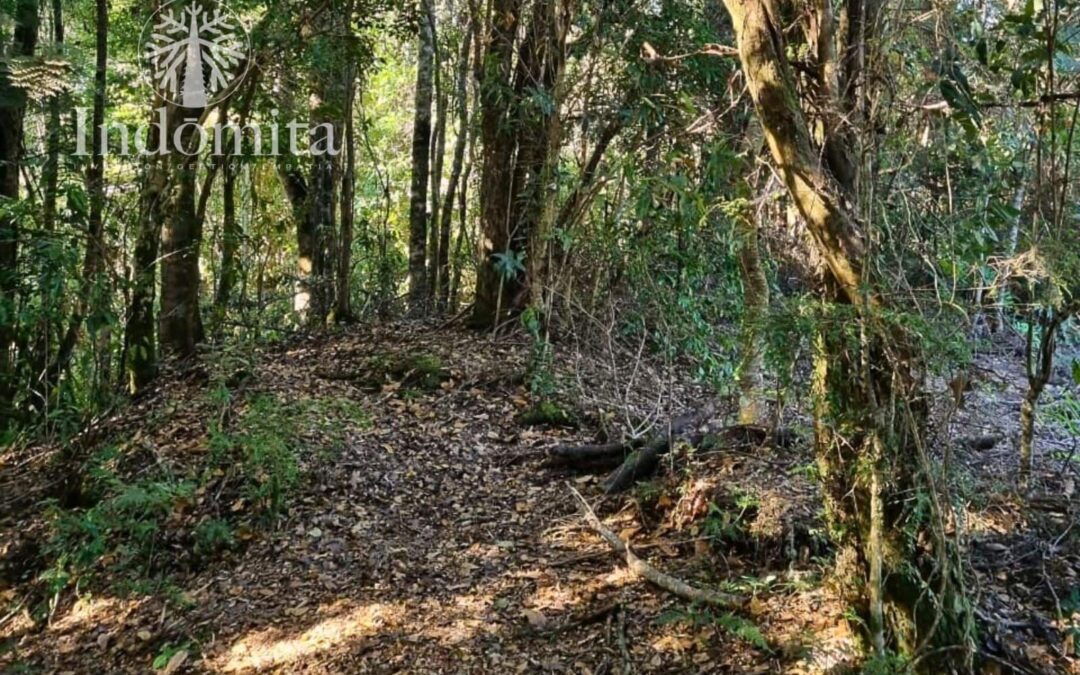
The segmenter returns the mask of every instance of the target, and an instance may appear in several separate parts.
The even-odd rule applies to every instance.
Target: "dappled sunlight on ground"
[[[241,672],[281,667],[374,635],[384,630],[391,629],[400,624],[405,613],[400,606],[377,603],[355,606],[350,601],[340,601],[317,610],[319,621],[299,634],[283,637],[279,628],[263,629],[247,634],[231,646],[223,657],[213,660],[213,666],[225,672]]]

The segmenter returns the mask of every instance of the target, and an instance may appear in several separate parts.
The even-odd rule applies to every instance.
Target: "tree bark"
[[[746,214],[738,220],[738,256],[743,285],[744,313],[741,331],[741,359],[738,372],[739,400],[739,423],[744,424],[754,424],[759,420],[761,413],[759,404],[761,396],[763,369],[763,352],[760,345],[763,326],[769,307],[769,287],[761,257],[758,232],[761,224],[752,221],[750,214]]]
[[[496,263],[496,256],[510,253],[511,208],[513,200],[512,163],[515,147],[510,116],[513,102],[507,92],[512,85],[514,47],[521,13],[522,0],[493,0],[491,4],[488,45],[482,64],[476,64],[480,73],[481,143],[480,213],[481,227],[475,301],[470,322],[476,328],[489,328],[499,323],[499,312],[507,305],[505,299],[516,294],[517,278],[504,279]]]
[[[226,316],[238,275],[237,258],[242,235],[236,216],[236,182],[239,169],[235,164],[235,158],[224,158],[224,174],[222,180],[222,245],[219,278],[214,300],[214,327],[215,335],[219,335]]]
[[[554,184],[561,138],[560,115],[561,83],[566,57],[566,41],[575,5],[573,0],[546,0],[535,4],[518,53],[516,69],[512,61],[521,3],[514,0],[496,1],[493,16],[501,18],[493,23],[481,86],[481,131],[484,150],[481,179],[481,214],[482,236],[476,295],[471,324],[479,328],[494,327],[529,303],[531,294],[540,299],[546,260],[546,239],[555,216],[553,209],[558,186]]]
[[[0,75],[0,94],[3,100],[0,104],[0,197],[14,201],[19,199],[22,155],[23,124],[26,104],[25,93],[11,86],[6,76]],[[13,217],[0,214],[0,309],[9,317],[13,317],[16,310],[18,282],[18,221]],[[17,335],[16,321],[11,318],[0,321],[0,412],[7,418],[17,390],[16,358],[14,347]],[[15,23],[11,53],[20,56],[33,56],[38,37],[38,6],[36,0],[18,0],[15,4]]]
[[[341,215],[340,238],[338,246],[336,307],[335,318],[337,322],[350,322],[354,320],[351,302],[352,247],[354,236],[354,209],[356,172],[354,114],[354,102],[356,93],[355,70],[350,66],[345,111],[345,131],[344,140],[346,156],[341,188]]]
[[[430,166],[431,171],[429,195],[430,205],[426,265],[426,302],[429,307],[436,305],[438,277],[438,264],[441,254],[441,243],[440,233],[442,196],[441,192],[444,169],[446,134],[448,123],[448,92],[443,82],[443,60],[436,29],[432,25],[433,47],[433,97],[435,109],[435,117],[432,136]]]
[[[427,300],[426,250],[428,226],[427,208],[432,128],[432,111],[434,56],[434,9],[432,0],[422,0],[422,9],[419,29],[418,58],[412,145],[412,173],[410,191],[409,232],[409,302],[410,312],[421,312]]]
[[[201,283],[199,265],[202,225],[197,212],[197,159],[174,151],[172,168],[175,179],[175,198],[170,205],[172,213],[167,219],[162,236],[161,282],[159,329],[162,354],[186,360],[195,355],[197,345],[202,342],[204,337],[199,304]],[[190,148],[196,135],[194,125],[198,123],[199,111],[180,109],[179,113],[183,128],[178,130],[182,147]]]
[[[49,103],[49,120],[47,126],[47,157],[43,173],[43,226],[46,231],[51,232],[55,229],[59,178],[59,163],[62,131],[61,118],[62,94],[54,94]],[[63,7],[62,0],[52,0],[53,43],[56,50],[62,53],[64,42]]]
[[[131,299],[125,331],[125,353],[127,357],[128,389],[133,396],[142,393],[156,376],[158,371],[155,306],[158,260],[169,180],[169,169],[163,158],[153,155],[146,159],[139,198],[139,211],[133,260]],[[167,106],[164,130],[152,124],[148,134],[148,147],[157,147],[162,134],[170,135],[175,115]],[[157,99],[157,107],[166,106],[165,102]]]
[[[449,266],[450,257],[449,252],[455,201],[461,177],[470,134],[469,123],[468,90],[469,55],[475,26],[471,21],[468,30],[463,37],[457,65],[458,69],[455,89],[458,128],[447,191],[439,216],[439,241],[435,263],[434,288],[433,294],[438,308],[443,311],[448,307],[450,291]]]
[[[912,653],[921,644],[965,644],[972,615],[961,600],[962,580],[939,519],[943,518],[933,484],[924,487],[935,509],[915,538],[904,534],[904,524],[912,522],[908,497],[929,461],[922,445],[927,403],[922,391],[921,355],[914,340],[897,324],[889,325],[878,311],[884,303],[861,270],[867,247],[862,229],[845,201],[857,198],[857,178],[831,172],[838,163],[823,166],[821,150],[815,149],[787,58],[783,27],[778,24],[779,9],[769,0],[724,0],[736,33],[742,69],[774,162],[809,231],[814,247],[826,266],[822,311],[827,312],[816,339],[814,382],[816,449],[830,527],[839,548],[837,573],[853,601],[864,610],[872,643],[881,652],[887,640],[901,652]],[[918,602],[928,571],[937,579],[934,603]],[[930,556],[912,546],[913,540],[926,541],[933,552]]]

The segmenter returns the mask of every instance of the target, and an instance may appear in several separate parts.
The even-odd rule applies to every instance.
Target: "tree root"
[[[581,506],[586,521],[610,546],[614,552],[624,557],[628,568],[631,572],[660,588],[689,601],[727,608],[737,608],[745,604],[746,599],[741,596],[700,589],[672,576],[658,570],[636,556],[628,544],[612,531],[603,525],[587,502],[578,491],[571,487],[571,491]]]
[[[774,433],[767,428],[753,425],[733,425],[710,433],[697,431],[716,415],[717,403],[713,402],[700,409],[676,418],[663,430],[650,438],[600,444],[572,445],[561,445],[548,450],[548,464],[589,470],[616,468],[605,480],[603,486],[606,493],[611,494],[627,489],[640,479],[651,475],[656,469],[662,456],[667,453],[677,440],[682,440],[695,447],[700,446],[713,435],[723,438],[726,442],[758,445],[771,439],[776,445],[787,446],[792,442],[793,434],[785,428]]]

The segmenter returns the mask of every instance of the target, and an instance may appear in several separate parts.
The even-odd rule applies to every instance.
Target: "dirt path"
[[[245,387],[291,400],[349,399],[367,412],[367,423],[343,426],[341,447],[333,454],[320,449],[321,438],[309,434],[301,453],[307,478],[273,531],[239,532],[246,545],[196,572],[174,574],[165,592],[121,597],[99,592],[60,606],[50,627],[35,632],[10,622],[0,667],[25,672],[147,672],[154,663],[170,672],[439,673],[572,673],[821,672],[850,658],[855,648],[840,605],[820,583],[826,563],[816,558],[818,498],[808,475],[806,451],[722,449],[679,457],[680,470],[642,490],[602,505],[599,512],[655,564],[688,579],[753,596],[746,610],[736,617],[702,612],[629,576],[603,543],[584,526],[569,493],[568,481],[598,502],[595,480],[551,473],[540,466],[541,450],[567,437],[586,438],[593,432],[522,427],[516,417],[529,403],[521,379],[528,346],[512,341],[493,342],[471,333],[382,330],[285,347],[263,358]],[[198,423],[207,411],[184,409],[206,386],[182,384],[125,415],[155,449],[158,462],[177,463],[209,441]],[[399,353],[435,355],[444,362],[446,378],[432,389],[413,389],[397,381],[373,388],[350,376],[389,348]]]
[[[111,672],[143,672],[172,658],[179,672],[359,672],[384,673],[553,672],[600,673],[642,668],[658,672],[714,671],[767,672],[771,655],[746,646],[733,651],[734,636],[716,640],[717,628],[682,630],[679,623],[656,624],[664,609],[683,606],[628,577],[601,541],[582,526],[565,480],[539,468],[539,449],[575,432],[525,428],[515,419],[528,402],[520,380],[527,348],[510,340],[496,343],[469,333],[436,334],[383,332],[336,339],[284,349],[263,360],[247,387],[297,400],[346,396],[370,414],[369,424],[349,429],[341,452],[329,458],[314,450],[304,458],[309,478],[272,534],[252,533],[246,547],[196,574],[171,578],[169,592],[140,597],[87,596],[59,610],[50,628],[18,636],[17,647],[1,656],[7,664],[33,672],[84,672],[101,667]],[[191,429],[206,412],[182,411],[184,401],[199,395],[181,386],[129,413],[128,426],[142,426],[160,460],[208,442]],[[434,354],[445,361],[450,378],[433,391],[404,391],[393,383],[374,391],[340,375],[367,363],[389,345],[400,352]],[[589,479],[577,479],[577,486],[595,498]]]

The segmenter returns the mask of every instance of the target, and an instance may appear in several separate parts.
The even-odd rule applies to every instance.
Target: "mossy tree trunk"
[[[748,214],[739,220],[738,243],[738,256],[743,286],[744,311],[741,340],[741,357],[738,374],[739,397],[739,423],[744,424],[757,424],[761,415],[760,404],[763,382],[763,352],[761,348],[761,333],[769,305],[769,287],[761,257],[759,235],[760,224],[752,221]]]
[[[168,165],[162,156],[150,155],[146,158],[142,174],[139,198],[139,210],[133,255],[131,299],[125,330],[125,352],[129,392],[134,395],[143,392],[156,376],[158,367],[156,332],[155,301],[157,282],[158,259],[169,177]],[[148,147],[158,147],[163,133],[171,136],[175,115],[168,108],[163,130],[156,123],[149,127]],[[165,106],[165,102],[157,98],[155,108]]]
[[[936,499],[922,442],[926,416],[920,348],[910,334],[885,319],[885,301],[863,269],[868,239],[855,212],[859,182],[856,158],[837,155],[847,144],[836,143],[832,132],[812,134],[787,57],[783,25],[800,11],[769,0],[725,0],[736,34],[743,71],[773,159],[824,268],[814,373],[816,454],[822,476],[828,522],[837,548],[837,578],[867,619],[870,641],[879,653],[889,647],[910,654],[924,646],[961,643],[969,618],[963,602],[957,602],[960,581],[942,528],[940,508],[931,508],[927,517],[913,511],[912,490],[923,489],[932,505]],[[830,6],[821,2],[808,28],[821,76],[815,98],[816,105],[841,106],[836,88],[839,77]],[[832,108],[821,115],[825,119],[840,119],[842,110]],[[923,593],[931,579],[937,582]]]

